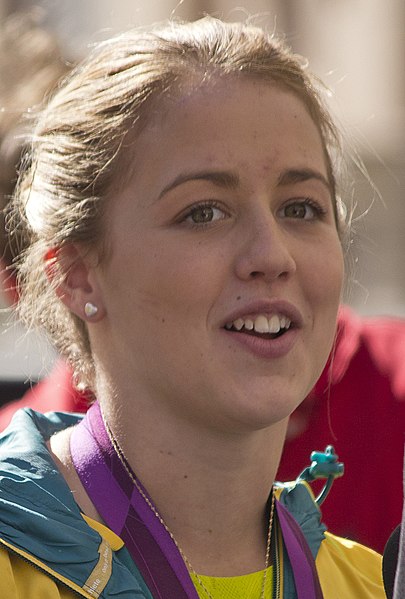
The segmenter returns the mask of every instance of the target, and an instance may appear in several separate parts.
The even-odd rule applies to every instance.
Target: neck
[[[157,425],[154,419],[129,417],[127,409],[123,418],[117,410],[109,410],[108,403],[103,409],[109,428],[133,470],[148,491],[165,523],[184,551],[195,570],[201,573],[224,576],[242,574],[263,568],[267,533],[266,503],[276,474],[286,427],[285,421],[259,431],[240,433],[203,429],[182,421],[163,420],[164,426]]]

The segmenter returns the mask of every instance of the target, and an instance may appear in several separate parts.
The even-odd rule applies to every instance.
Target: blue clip
[[[312,482],[313,481],[320,478],[326,478],[327,480],[322,490],[316,499],[317,506],[321,505],[326,498],[330,490],[335,478],[341,477],[344,473],[344,464],[340,463],[332,445],[328,445],[324,452],[314,451],[310,455],[311,465],[303,470],[297,479],[297,482],[302,481]]]

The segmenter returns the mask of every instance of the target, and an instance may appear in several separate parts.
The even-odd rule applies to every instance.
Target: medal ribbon
[[[83,419],[74,429],[71,436],[70,446],[73,464],[86,491],[98,512],[108,527],[123,540],[132,558],[154,598],[198,599],[198,594],[191,579],[186,565],[174,541],[165,527],[152,510],[145,497],[154,505],[146,490],[132,472],[142,492],[137,488],[117,453],[106,430],[98,402],[92,405]],[[289,512],[276,500],[277,516],[282,529],[283,541],[292,567],[297,594],[297,599],[322,599],[322,593],[311,553],[301,529]]]

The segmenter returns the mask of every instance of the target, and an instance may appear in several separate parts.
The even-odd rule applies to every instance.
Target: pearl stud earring
[[[92,303],[91,302],[87,302],[84,307],[84,310],[86,317],[90,318],[96,315],[98,311],[98,307]]]

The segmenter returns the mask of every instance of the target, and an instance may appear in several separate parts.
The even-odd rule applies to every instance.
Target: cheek
[[[344,273],[344,264],[342,248],[338,240],[336,243],[324,246],[321,251],[316,252],[312,266],[312,270],[313,274],[311,278],[313,285],[313,293],[318,296],[319,301],[331,304],[332,311],[336,304],[340,302],[343,283]]]
[[[318,250],[312,253],[312,260],[306,260],[305,269],[303,264],[301,282],[305,290],[306,303],[308,311],[308,317],[312,324],[315,335],[313,340],[316,346],[322,352],[332,344],[335,333],[337,313],[341,297],[344,272],[343,256],[340,244],[330,245],[328,252]]]
[[[164,243],[154,240],[137,247],[133,245],[124,252],[117,253],[109,268],[105,289],[115,290],[109,296],[113,302],[122,296],[127,311],[132,310],[136,319],[136,313],[157,319],[170,318],[170,310],[179,318],[184,318],[189,312],[194,312],[204,305],[206,309],[211,295],[215,297],[216,281],[222,279],[219,269],[218,258],[198,246],[185,249],[178,243]],[[122,268],[125,263],[128,268]]]
[[[311,312],[312,326],[312,333],[311,338],[308,342],[311,347],[309,353],[314,361],[316,378],[320,375],[329,354],[332,348],[336,333],[337,317],[338,308],[340,303],[344,271],[342,250],[340,244],[333,247],[325,254],[318,251],[311,268],[307,273],[307,281],[311,283],[307,287],[308,308]]]

